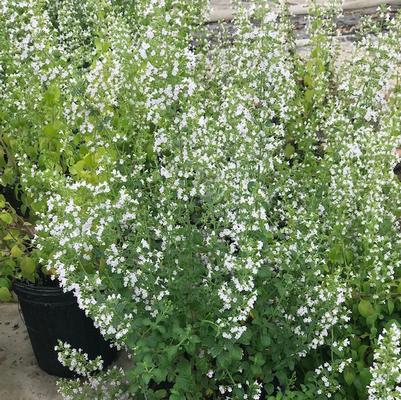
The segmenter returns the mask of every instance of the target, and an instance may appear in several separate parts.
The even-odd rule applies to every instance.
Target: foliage
[[[59,387],[65,398],[205,399],[210,398],[252,399],[382,399],[377,393],[393,393],[398,379],[395,372],[384,383],[381,377],[397,363],[398,335],[393,321],[400,320],[401,244],[398,222],[400,214],[399,182],[394,176],[394,148],[400,145],[401,93],[396,73],[400,63],[401,15],[390,21],[383,13],[375,37],[363,35],[352,57],[340,65],[334,36],[340,1],[322,7],[312,4],[308,25],[312,50],[306,60],[297,55],[290,19],[285,4],[273,9],[262,2],[248,11],[237,6],[234,36],[209,46],[203,26],[204,2],[169,1],[107,2],[84,1],[78,10],[68,1],[17,2],[6,0],[0,14],[4,20],[2,56],[5,61],[3,130],[19,144],[15,155],[21,187],[40,221],[35,241],[41,262],[66,290],[73,290],[79,303],[107,338],[132,356],[132,366],[124,373],[115,369],[92,377],[95,361],[85,366],[85,356],[60,342],[60,359],[89,378],[86,383],[61,381]],[[26,32],[31,36],[26,42],[15,40]],[[395,350],[386,357],[384,351],[391,345]]]
[[[7,212],[14,218],[9,221],[2,221],[1,233],[2,237],[1,248],[2,256],[8,256],[10,247],[14,249],[13,257],[2,262],[0,273],[7,278],[8,291],[12,279],[21,277],[36,282],[41,271],[39,263],[28,255],[19,262],[15,262],[30,245],[25,232],[27,226],[36,219],[36,213],[46,207],[44,199],[46,190],[41,180],[22,181],[20,155],[29,161],[30,167],[44,174],[57,172],[69,173],[70,166],[84,155],[83,147],[76,144],[81,140],[71,132],[71,126],[67,126],[65,118],[69,116],[66,105],[62,100],[62,85],[66,84],[66,91],[77,90],[77,85],[71,85],[78,75],[80,64],[85,61],[91,49],[83,47],[83,43],[75,43],[74,38],[64,32],[59,35],[60,41],[56,43],[56,38],[49,29],[50,25],[54,29],[65,21],[53,17],[50,24],[49,10],[50,2],[36,2],[26,3],[5,1],[0,6],[0,95],[1,102],[0,119],[0,184],[3,188],[8,207],[3,213]],[[73,59],[69,54],[74,46],[79,47]],[[58,70],[62,73],[60,79],[52,79]],[[85,34],[81,29],[79,38],[85,38]],[[91,21],[89,12],[86,20]],[[31,228],[29,237],[34,235]],[[68,72],[74,75],[69,77]]]
[[[133,147],[146,154],[150,162],[152,155],[150,151],[153,125],[144,119],[144,109],[149,102],[154,102],[154,115],[146,118],[162,118],[162,113],[171,114],[173,107],[164,110],[165,105],[174,100],[167,99],[158,108],[160,83],[149,85],[152,75],[165,63],[172,67],[175,49],[184,38],[168,36],[161,31],[166,26],[155,23],[152,29],[148,29],[148,22],[152,17],[151,10],[146,11],[146,4],[128,5],[124,2],[95,1],[91,0],[81,2],[44,0],[23,2],[3,1],[0,7],[0,184],[19,215],[31,221],[36,221],[39,213],[47,211],[47,197],[56,177],[69,176],[76,181],[84,180],[95,185],[113,178],[112,164],[117,163],[119,152],[130,153]],[[162,41],[170,46],[161,59],[153,50],[149,56],[150,64],[144,56],[146,48],[137,45],[139,35],[147,35],[152,41],[152,48],[162,49]],[[166,87],[182,77],[172,75]],[[169,1],[165,7],[173,7],[174,3]],[[129,102],[116,101],[123,98],[129,98]],[[129,19],[122,16],[129,12]],[[6,228],[5,237],[11,232]],[[134,134],[140,128],[141,135]],[[108,165],[104,171],[100,165]],[[188,12],[186,19],[192,20]]]
[[[31,239],[34,234],[32,225],[19,216],[9,203],[8,203],[3,195],[0,195],[0,290],[0,301],[10,301],[12,298],[10,291],[13,277],[23,278],[32,282],[35,281],[37,268],[36,269],[37,262],[35,252],[32,248]]]

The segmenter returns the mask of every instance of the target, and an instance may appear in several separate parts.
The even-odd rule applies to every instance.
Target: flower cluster
[[[401,338],[401,331],[399,327],[396,323],[392,323],[388,329],[384,329],[378,339],[378,347],[374,354],[374,362],[371,369],[372,379],[368,388],[369,400],[386,399],[390,400],[401,399],[401,377],[400,366]]]
[[[103,370],[103,362],[99,356],[94,360],[89,360],[87,354],[83,353],[81,349],[77,349],[71,348],[70,344],[59,341],[59,342],[55,349],[58,353],[58,359],[62,365],[66,366],[72,371],[82,376],[90,376],[93,372]]]
[[[343,373],[346,367],[351,363],[352,359],[348,359],[332,365],[327,362],[320,366],[314,371],[316,375],[318,383],[317,385],[318,389],[316,393],[319,396],[323,396],[328,399],[333,398],[335,394],[341,392],[341,386],[338,381],[338,375]]]

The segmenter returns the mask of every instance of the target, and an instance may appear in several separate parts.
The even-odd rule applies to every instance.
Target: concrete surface
[[[16,303],[8,303],[4,304],[0,303],[0,400],[57,400],[61,399],[56,390],[56,378],[49,375],[42,371],[37,365],[25,326],[18,312],[18,307]]]
[[[47,374],[38,367],[24,323],[19,313],[18,307],[17,303],[0,303],[0,400],[62,400],[62,397],[57,393],[56,382],[58,378]],[[130,361],[124,352],[120,352],[115,363],[123,368],[130,366]]]

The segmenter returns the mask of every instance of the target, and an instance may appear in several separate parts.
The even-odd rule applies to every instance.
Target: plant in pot
[[[61,382],[60,389],[66,398],[145,399],[284,398],[305,399],[341,398],[364,399],[368,391],[392,392],[392,378],[380,387],[381,377],[371,382],[371,374],[386,370],[384,356],[373,367],[371,353],[387,343],[378,337],[392,319],[399,320],[399,303],[393,301],[400,280],[399,233],[395,225],[399,208],[398,183],[391,178],[391,147],[399,135],[400,97],[396,90],[389,98],[385,96],[399,60],[400,18],[388,23],[390,29],[376,40],[362,40],[354,59],[338,68],[333,21],[340,3],[331,1],[329,9],[315,8],[309,22],[312,50],[308,61],[297,57],[286,8],[274,10],[267,7],[236,11],[234,40],[207,53],[200,38],[195,52],[188,50],[193,42],[190,33],[202,25],[202,4],[183,1],[156,2],[143,0],[122,11],[125,2],[103,3],[96,17],[98,32],[92,65],[68,81],[52,82],[53,71],[40,70],[50,82],[43,97],[50,111],[46,125],[40,117],[31,133],[44,132],[51,150],[58,140],[66,151],[67,168],[39,168],[30,156],[18,158],[23,184],[37,204],[42,203],[36,241],[45,269],[55,271],[63,288],[74,293],[81,308],[93,319],[104,336],[127,350],[134,361],[126,372],[114,368],[102,375],[89,376],[87,381]],[[99,360],[87,364],[85,355],[67,343],[57,343],[62,362],[85,376],[99,368]],[[71,101],[79,91],[78,81],[89,89],[72,110]],[[77,135],[72,149],[63,139]],[[30,76],[38,78],[37,65],[31,65]],[[37,104],[28,115],[38,117]]]
[[[94,190],[100,195],[115,191],[121,181],[119,160],[137,153],[149,170],[154,166],[156,156],[153,150],[153,131],[159,128],[178,111],[182,92],[192,84],[188,79],[190,73],[178,74],[174,71],[183,64],[191,66],[193,56],[187,45],[187,35],[197,14],[192,14],[192,5],[180,3],[173,17],[186,22],[170,34],[164,32],[172,23],[160,13],[157,6],[153,12],[147,2],[137,2],[133,5],[117,2],[87,0],[77,4],[61,1],[28,1],[23,3],[7,0],[0,6],[0,42],[1,154],[2,184],[8,187],[16,187],[21,204],[21,213],[36,223],[38,219],[53,215],[52,205],[48,201],[49,194],[57,192],[67,196],[66,183],[78,188],[78,203],[83,205],[82,210],[66,210],[67,215],[81,226],[76,234],[84,236],[92,224],[85,226],[78,222],[85,211],[85,189]],[[116,350],[108,350],[101,338],[81,331],[89,329],[89,320],[84,318],[84,311],[78,311],[70,288],[62,287],[69,293],[64,293],[57,285],[64,282],[64,276],[54,268],[45,269],[53,252],[58,253],[57,246],[49,253],[39,244],[34,243],[30,253],[31,244],[28,240],[20,245],[24,262],[15,263],[15,269],[8,271],[2,291],[4,299],[9,298],[11,282],[20,302],[24,315],[36,353],[47,351],[39,364],[52,373],[71,375],[68,368],[61,370],[53,349],[56,338],[68,341],[72,346],[83,349],[92,359],[101,352],[106,364],[113,358]],[[110,273],[103,254],[99,251],[92,259],[82,259],[78,268],[89,281],[107,281]],[[2,213],[5,230],[16,229],[16,222],[8,217],[9,210]],[[142,45],[141,36],[152,42],[152,52]],[[166,72],[166,77],[162,84],[153,77]],[[82,250],[89,254],[93,247],[88,241]],[[47,333],[37,334],[36,325],[47,329]],[[175,1],[167,3],[166,7],[175,10]],[[14,265],[14,260],[6,253],[7,263]],[[103,324],[95,320],[95,325],[102,330]],[[97,221],[99,231],[103,222]],[[78,290],[74,292],[80,303]],[[81,322],[73,321],[79,316]],[[156,19],[150,17],[154,11]],[[65,313],[59,311],[64,307]]]
[[[390,394],[397,390],[396,373],[385,376],[385,371],[396,364],[397,343],[390,343],[386,328],[398,341],[400,313],[398,288],[401,272],[399,257],[401,242],[396,222],[400,207],[399,184],[392,175],[394,141],[399,141],[400,85],[386,98],[399,58],[401,20],[399,15],[378,38],[362,40],[354,57],[343,66],[338,66],[333,21],[340,4],[332,1],[329,9],[316,7],[309,20],[312,48],[308,61],[296,56],[286,9],[279,11],[267,7],[248,11],[238,8],[232,45],[216,49],[207,55],[199,51],[190,66],[178,63],[174,76],[181,74],[192,81],[174,114],[165,113],[152,132],[152,164],[144,148],[127,143],[109,168],[115,172],[102,182],[76,184],[72,179],[53,178],[48,200],[49,213],[43,214],[38,229],[38,246],[46,255],[46,268],[57,270],[64,288],[74,290],[82,308],[96,321],[105,337],[126,348],[133,360],[126,372],[114,369],[87,381],[60,382],[60,390],[67,399],[107,398],[164,399],[318,399],[331,398],[368,399],[368,393]],[[66,343],[59,343],[60,357],[66,365],[75,365],[84,375],[98,366],[86,363],[84,355]],[[153,23],[160,24],[173,10],[148,2]],[[175,14],[168,31],[180,30],[184,22]],[[85,268],[88,263],[99,263],[98,273],[90,274]],[[144,34],[141,42],[152,53],[152,38]],[[156,113],[151,101],[147,115],[152,121]],[[168,63],[162,77],[173,73]],[[135,133],[149,133],[147,124]],[[177,57],[186,49],[176,48]],[[393,347],[387,359],[383,353]]]
[[[41,369],[53,375],[65,377],[76,375],[70,369],[65,367],[59,362],[57,353],[54,348],[59,339],[73,343],[75,347],[84,349],[91,359],[101,356],[105,366],[109,365],[116,357],[116,349],[111,348],[109,342],[105,341],[91,321],[79,307],[72,293],[64,293],[55,280],[50,278],[52,271],[47,271],[39,266],[40,253],[32,245],[32,238],[34,234],[32,225],[19,216],[7,201],[4,196],[0,195],[0,204],[2,208],[0,213],[1,256],[0,279],[0,301],[12,301],[12,291],[17,295],[21,314],[27,329],[35,356]]]
[[[102,58],[102,48],[95,49],[101,33],[96,38],[92,31],[98,14],[102,11],[102,6],[90,1],[81,3],[72,9],[61,2],[42,2],[30,1],[22,4],[14,1],[4,1],[0,7],[0,96],[1,100],[0,117],[0,184],[4,189],[0,199],[1,258],[0,263],[0,294],[2,302],[11,300],[12,290],[17,294],[22,312],[39,365],[48,372],[60,376],[74,376],[73,372],[61,365],[54,349],[58,339],[68,340],[86,351],[91,359],[101,355],[105,357],[105,366],[116,357],[116,349],[104,340],[93,323],[78,306],[76,298],[59,287],[57,274],[50,277],[56,270],[43,270],[43,255],[32,242],[35,224],[40,213],[46,210],[46,192],[49,188],[41,177],[55,174],[74,175],[77,181],[83,176],[87,177],[89,168],[93,168],[94,158],[88,157],[90,143],[95,138],[90,135],[93,119],[86,121],[81,107],[87,95],[82,86],[93,73],[91,62]],[[38,179],[32,179],[33,171],[39,174]],[[86,126],[77,131],[81,124]]]

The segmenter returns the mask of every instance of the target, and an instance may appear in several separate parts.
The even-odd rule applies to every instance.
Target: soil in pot
[[[116,358],[117,350],[110,347],[110,343],[106,341],[94,326],[92,320],[79,308],[76,300],[72,293],[65,293],[57,286],[40,286],[18,281],[13,284],[13,290],[17,294],[23,318],[26,325],[33,349],[35,355],[40,368],[50,374],[61,377],[75,377],[74,373],[60,363],[57,358],[57,353],[54,349],[59,339],[77,349],[82,349],[92,359],[101,356],[106,367]]]

